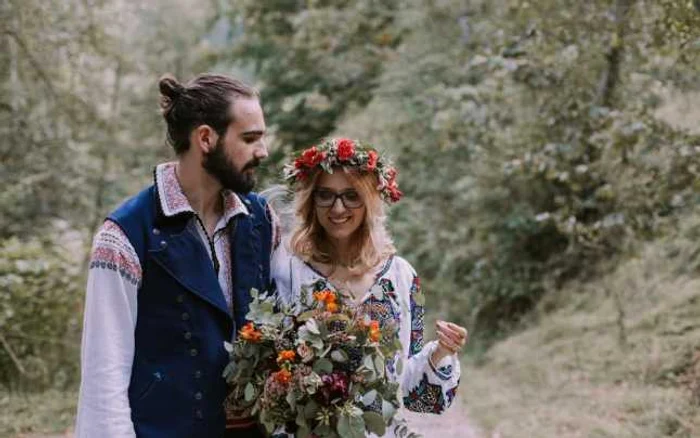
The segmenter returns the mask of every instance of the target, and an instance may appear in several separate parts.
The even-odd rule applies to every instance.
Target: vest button
[[[179,294],[178,296],[177,294],[176,301],[178,303],[182,303],[184,300],[184,296],[183,294]]]
[[[196,348],[192,348],[190,351],[190,355],[193,357],[197,356],[198,354],[198,350]]]
[[[188,341],[192,338],[192,333],[188,331],[184,333],[184,339]]]
[[[190,319],[190,315],[187,313],[183,313],[181,317],[183,321],[186,321]]]
[[[160,243],[160,247],[163,249],[165,249],[167,246],[167,242],[165,241],[161,241]]]
[[[196,392],[194,396],[195,400],[202,400],[203,396],[201,392]]]
[[[203,412],[199,409],[198,408],[195,412],[195,417],[200,420],[203,419]]]
[[[202,375],[202,372],[199,370],[197,370],[194,374],[195,379],[200,379]]]
[[[153,232],[154,235],[160,235],[160,230],[157,228],[153,228],[152,232]]]

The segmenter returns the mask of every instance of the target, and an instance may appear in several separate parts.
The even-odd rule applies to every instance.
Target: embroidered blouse
[[[416,412],[439,414],[443,412],[451,405],[458,387],[461,372],[459,362],[454,355],[447,356],[436,364],[432,364],[430,358],[437,347],[437,341],[432,341],[424,345],[423,337],[424,325],[424,310],[420,280],[412,266],[400,256],[391,256],[386,260],[376,276],[373,284],[367,293],[362,297],[360,307],[374,320],[379,320],[381,327],[390,322],[397,326],[402,347],[403,370],[398,376],[391,360],[387,366],[388,375],[399,382],[402,390],[402,403],[404,408]],[[282,244],[272,264],[272,275],[276,283],[280,299],[288,303],[299,300],[302,290],[312,293],[319,289],[337,289],[328,279],[308,264],[296,256],[290,255]],[[386,437],[395,436],[392,430],[387,429]]]

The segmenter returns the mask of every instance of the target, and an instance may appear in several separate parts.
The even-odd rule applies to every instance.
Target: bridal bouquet
[[[378,322],[361,316],[349,298],[322,287],[321,283],[311,286],[312,293],[302,293],[302,301],[287,306],[279,304],[275,297],[252,291],[253,298],[247,318],[250,322],[240,329],[237,341],[226,345],[231,359],[224,372],[224,376],[232,388],[227,403],[233,403],[238,410],[248,410],[255,415],[270,433],[286,432],[298,437],[330,437],[353,438],[366,437],[366,431],[382,436],[390,425],[405,429],[405,424],[393,416],[399,407],[398,384],[388,377],[386,369],[388,360],[400,374],[400,345],[395,328],[386,323],[382,329]]]

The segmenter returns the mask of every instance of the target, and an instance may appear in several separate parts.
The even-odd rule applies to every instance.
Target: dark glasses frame
[[[314,202],[317,207],[330,208],[334,206],[337,199],[340,199],[343,206],[347,209],[356,209],[364,206],[364,202],[358,192],[352,188],[338,193],[328,189],[316,189],[313,193]],[[319,198],[319,193],[328,194],[333,198],[321,200]],[[356,196],[356,200],[349,200],[348,197],[350,195]]]

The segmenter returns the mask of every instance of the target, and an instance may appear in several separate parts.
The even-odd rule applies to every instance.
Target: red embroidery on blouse
[[[142,275],[141,267],[138,258],[126,236],[120,227],[110,220],[105,222],[95,237],[90,262],[89,269],[108,269],[119,273],[121,277],[132,284],[137,285],[140,283]]]

